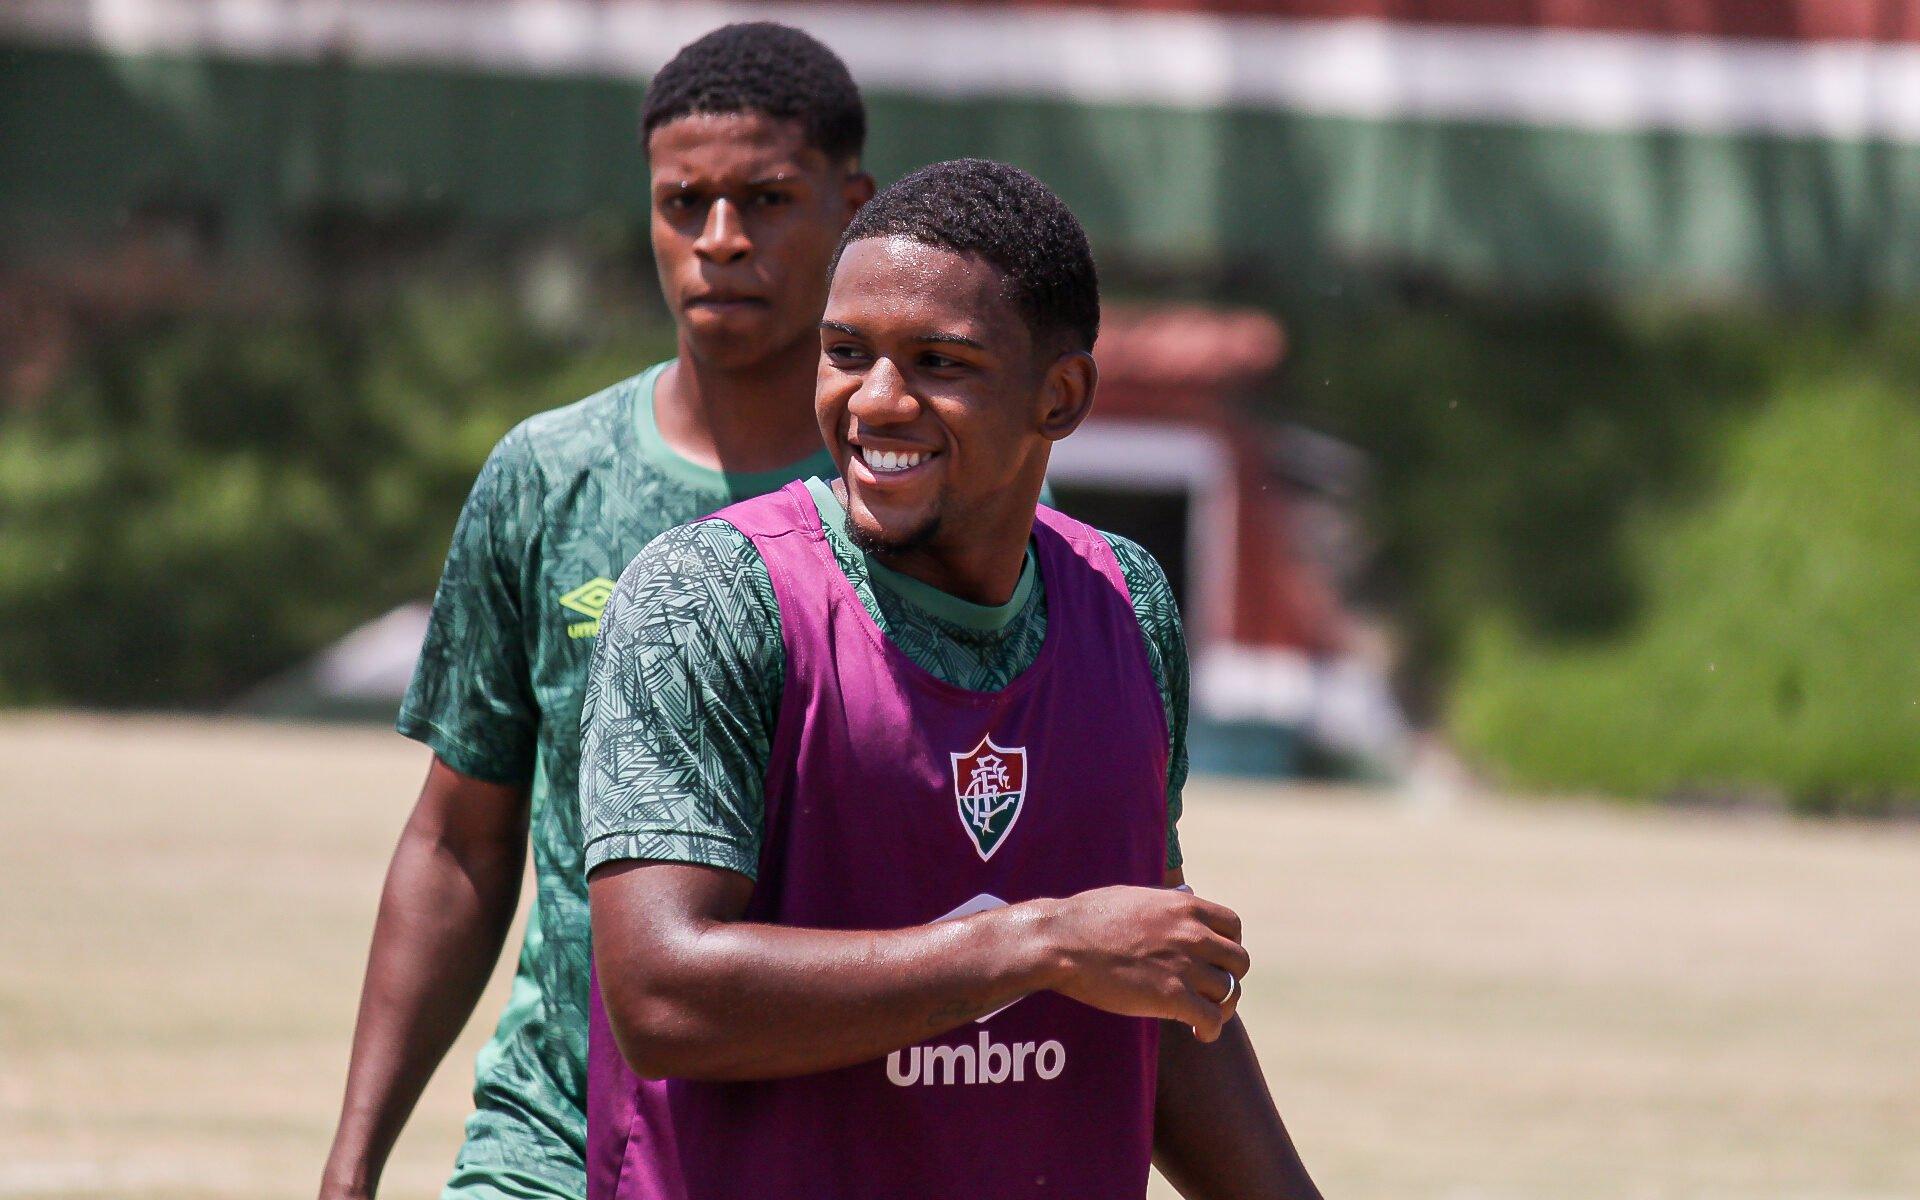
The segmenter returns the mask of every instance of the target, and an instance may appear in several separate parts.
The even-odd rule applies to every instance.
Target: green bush
[[[1899,456],[1919,421],[1906,397],[1920,396],[1920,347],[1912,311],[1853,313],[1678,312],[1582,305],[1517,306],[1497,299],[1418,294],[1397,304],[1297,303],[1281,412],[1361,446],[1375,465],[1364,521],[1377,549],[1362,601],[1386,615],[1403,640],[1402,689],[1419,719],[1447,725],[1482,763],[1525,785],[1651,795],[1689,789],[1770,793],[1809,806],[1873,806],[1916,791],[1914,599],[1894,581],[1917,543],[1896,514],[1911,513],[1920,473]],[[1770,526],[1752,506],[1774,491],[1795,497]]]
[[[642,366],[670,343],[632,321],[585,345],[538,332],[497,292],[434,289],[383,300],[351,317],[311,312],[197,314],[100,339],[56,391],[28,409],[0,413],[0,703],[76,703],[113,706],[197,706],[224,702],[393,604],[430,595],[459,505],[491,444],[523,415],[580,397]]]
[[[1801,346],[1824,335],[1756,317],[1660,318],[1601,308],[1516,306],[1451,299],[1444,304],[1305,312],[1292,326],[1295,350],[1280,407],[1288,416],[1345,438],[1366,451],[1375,471],[1363,520],[1378,549],[1364,600],[1389,614],[1405,643],[1403,683],[1419,718],[1437,718],[1468,630],[1489,608],[1507,612],[1523,631],[1552,641],[1607,637],[1631,617],[1638,598],[1621,539],[1629,513],[1686,498],[1727,417],[1750,410],[1778,370],[1775,345]]]
[[[1470,628],[1452,703],[1452,723],[1464,745],[1524,785],[1641,795],[1726,792],[1776,794],[1807,810],[1877,810],[1920,803],[1920,406],[1885,380],[1836,374],[1789,383],[1715,448],[1706,494],[1680,512],[1642,515],[1628,536],[1630,574],[1645,592],[1635,617],[1618,635],[1587,644],[1556,643],[1522,631],[1509,613],[1488,610]]]

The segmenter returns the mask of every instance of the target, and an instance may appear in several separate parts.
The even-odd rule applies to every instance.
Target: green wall
[[[1105,257],[1166,272],[1189,268],[1331,284],[1373,271],[1426,273],[1531,293],[1675,291],[1710,297],[1839,300],[1920,295],[1920,146],[1656,132],[1627,134],[1442,122],[1372,122],[1271,111],[1092,107],[1037,100],[950,101],[875,94],[870,161],[883,180],[931,159],[979,153],[1027,165],[1060,188],[1088,223]],[[143,199],[191,197],[216,204],[236,246],[262,248],[322,207],[452,217],[494,228],[638,213],[645,193],[634,128],[642,86],[632,81],[500,75],[422,67],[117,58],[93,52],[7,48],[0,50],[0,209],[11,250],[101,231]]]

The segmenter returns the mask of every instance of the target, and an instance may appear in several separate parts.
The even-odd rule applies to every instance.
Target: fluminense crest
[[[990,859],[1004,841],[1018,818],[1025,796],[1026,750],[997,746],[988,735],[969,752],[950,754],[954,775],[954,787],[960,821],[983,861]]]

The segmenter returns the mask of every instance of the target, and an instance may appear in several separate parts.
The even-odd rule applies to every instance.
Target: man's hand
[[[1173,1020],[1189,1026],[1203,1043],[1214,1041],[1237,1008],[1240,978],[1249,971],[1249,957],[1241,943],[1241,921],[1231,910],[1186,892],[1147,887],[1115,886],[1082,893],[1052,904],[1046,923],[1046,934],[1064,960],[1058,977],[1049,982],[1052,989],[1094,1007],[1123,1015]]]

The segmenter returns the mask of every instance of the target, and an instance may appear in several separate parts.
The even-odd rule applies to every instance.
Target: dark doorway
[[[1183,616],[1189,611],[1189,526],[1190,494],[1185,490],[1153,490],[1088,481],[1048,480],[1059,509],[1100,529],[1120,534],[1144,546],[1160,563],[1168,577]]]

